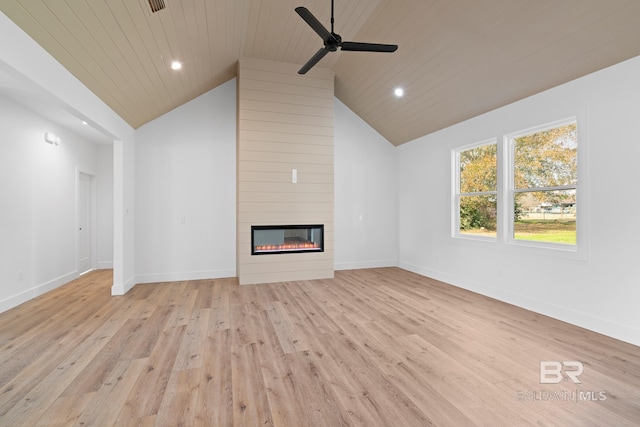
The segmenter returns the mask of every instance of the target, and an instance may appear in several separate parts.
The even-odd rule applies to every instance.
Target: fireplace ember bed
[[[251,255],[277,254],[309,252],[324,252],[324,225],[256,225],[251,227]]]

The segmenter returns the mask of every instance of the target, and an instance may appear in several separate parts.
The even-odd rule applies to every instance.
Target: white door
[[[81,274],[92,269],[92,256],[91,243],[92,229],[91,216],[92,218],[91,201],[91,176],[84,173],[79,173],[78,204],[78,272]]]

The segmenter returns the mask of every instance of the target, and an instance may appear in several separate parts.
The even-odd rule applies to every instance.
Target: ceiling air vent
[[[166,8],[165,1],[163,0],[148,0],[152,13],[153,13],[157,12]]]

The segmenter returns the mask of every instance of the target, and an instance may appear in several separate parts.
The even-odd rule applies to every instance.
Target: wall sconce
[[[44,138],[46,142],[55,145],[59,145],[59,144],[61,141],[61,139],[51,132],[46,132],[45,134],[45,138]]]

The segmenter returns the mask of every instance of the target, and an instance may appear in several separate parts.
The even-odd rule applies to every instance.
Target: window
[[[470,148],[465,148],[455,152],[457,176],[456,182],[455,201],[458,213],[457,217],[455,235],[465,234],[469,236],[490,237],[495,238],[497,230],[497,146],[496,141],[479,144]]]
[[[578,191],[578,133],[577,119],[573,118],[503,136],[502,146],[494,139],[463,147],[452,151],[453,182],[452,205],[452,236],[555,249],[564,249],[584,255],[584,246],[578,250],[578,194],[583,194]],[[582,212],[582,222],[587,212]]]
[[[511,172],[510,201],[513,207],[510,222],[511,237],[516,240],[536,241],[557,244],[576,244],[576,229],[577,207],[576,201],[577,185],[577,150],[578,146],[576,121],[575,120],[510,136],[508,140],[511,154]]]

